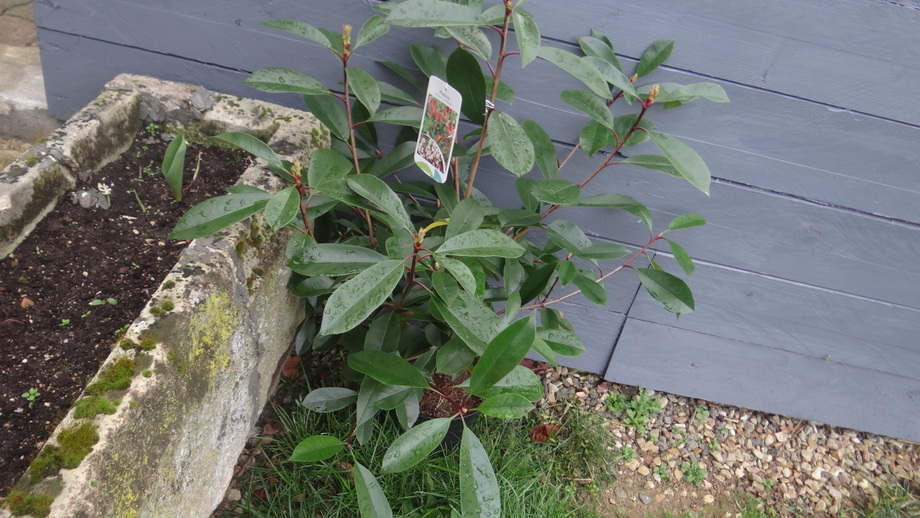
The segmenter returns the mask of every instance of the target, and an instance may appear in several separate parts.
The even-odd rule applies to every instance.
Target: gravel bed
[[[644,434],[623,424],[624,413],[608,411],[607,399],[616,393],[636,398],[637,388],[603,381],[600,377],[560,367],[542,372],[546,393],[542,406],[571,402],[610,419],[616,447],[633,458],[621,466],[621,472],[646,478],[643,492],[636,499],[647,505],[666,496],[661,475],[672,481],[680,481],[685,477],[680,465],[695,461],[708,472],[698,487],[682,484],[706,505],[742,490],[762,499],[768,507],[777,509],[799,508],[802,512],[823,516],[836,516],[849,510],[873,494],[874,489],[906,478],[920,485],[920,447],[917,443],[704,401],[660,392],[648,391],[647,396],[659,398],[660,412],[651,414]],[[631,496],[619,491],[614,495],[621,498]],[[673,492],[673,483],[666,490]]]

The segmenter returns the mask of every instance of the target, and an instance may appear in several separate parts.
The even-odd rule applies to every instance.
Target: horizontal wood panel
[[[558,362],[565,366],[597,374],[603,374],[610,360],[614,345],[626,320],[626,315],[619,313],[607,311],[601,308],[563,302],[557,306],[572,323],[585,345],[586,351],[577,357],[557,357]],[[543,359],[538,355],[532,352],[530,357],[534,359]]]
[[[641,386],[730,405],[799,418],[916,441],[920,440],[920,378],[898,376],[787,352],[630,318],[626,322],[605,377],[615,382]]]
[[[663,311],[645,290],[641,290],[628,314],[631,318],[789,352],[817,359],[825,358],[856,367],[910,377],[920,377],[920,342],[909,337],[920,337],[920,310],[893,307],[887,304],[765,277],[761,275],[735,271],[699,263],[690,283],[696,302],[696,312],[677,319]],[[658,253],[656,261],[671,272],[680,272],[672,260]]]

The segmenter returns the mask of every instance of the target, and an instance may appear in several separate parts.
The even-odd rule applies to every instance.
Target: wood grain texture
[[[605,377],[615,382],[640,386],[732,405],[917,441],[920,437],[920,376],[904,377],[821,359],[630,318],[625,325]]]

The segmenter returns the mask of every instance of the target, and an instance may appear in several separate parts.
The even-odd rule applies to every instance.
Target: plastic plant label
[[[414,157],[416,164],[429,176],[439,183],[444,183],[447,178],[453,146],[456,136],[462,98],[460,93],[443,80],[435,76],[431,76],[429,82],[425,101],[425,105]]]

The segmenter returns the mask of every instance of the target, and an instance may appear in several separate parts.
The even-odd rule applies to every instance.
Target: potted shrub
[[[292,291],[306,299],[305,348],[343,347],[348,353],[347,364],[357,377],[357,388],[327,387],[311,391],[301,403],[314,410],[333,411],[354,405],[355,426],[350,437],[313,436],[297,446],[292,461],[324,460],[368,439],[377,412],[394,410],[406,432],[390,446],[380,463],[383,473],[411,468],[440,444],[454,416],[462,421],[471,410],[501,418],[522,417],[544,393],[540,378],[519,364],[531,349],[555,365],[557,355],[575,356],[585,349],[574,328],[552,304],[580,293],[596,304],[606,303],[605,279],[628,268],[664,308],[678,315],[694,311],[693,297],[687,283],[653,263],[642,269],[633,264],[669,232],[704,224],[702,217],[686,213],[661,228],[654,226],[649,210],[633,198],[613,193],[583,196],[582,188],[611,166],[633,165],[680,177],[707,193],[711,174],[697,153],[677,139],[657,130],[648,117],[657,107],[673,108],[700,98],[727,102],[723,89],[711,83],[638,85],[638,80],[665,62],[673,47],[672,39],[653,42],[632,74],[623,70],[609,40],[597,32],[577,39],[584,56],[540,45],[540,30],[527,10],[509,0],[487,8],[479,1],[410,0],[386,4],[357,31],[346,25],[340,34],[289,19],[265,23],[328,47],[341,68],[343,81],[332,90],[302,73],[282,68],[257,69],[245,83],[264,92],[299,92],[309,110],[327,126],[333,137],[332,148],[315,151],[308,164],[282,161],[268,146],[245,134],[225,134],[216,138],[255,154],[290,186],[276,194],[238,187],[189,211],[172,234],[179,239],[199,238],[260,212],[272,229],[295,228],[301,231],[288,248]],[[501,80],[506,65],[525,66],[537,58],[548,61],[580,80],[587,89],[561,91],[561,99],[590,118],[575,148],[560,161],[548,134],[533,121],[520,122],[503,110],[514,94]],[[424,76],[440,76],[463,97],[429,95],[425,101],[350,64],[352,52],[386,34],[391,26],[434,28],[434,35],[455,40],[457,46],[448,54],[436,47],[413,43],[412,56]],[[612,243],[595,244],[576,224],[548,216],[568,206],[631,211],[650,230],[648,243],[636,250]],[[461,515],[492,516],[500,513],[497,483],[484,448],[469,428],[463,428],[461,444]],[[518,205],[499,207],[474,186],[478,169],[487,155],[517,178]],[[362,516],[391,516],[390,508],[372,471],[354,461],[354,475]],[[426,390],[446,400],[450,415],[417,422],[419,402]],[[578,147],[599,162],[593,171],[567,171],[565,166]],[[392,175],[416,162],[435,180],[399,182]],[[678,244],[668,241],[679,266],[688,277],[694,264]],[[378,131],[392,125],[405,127],[392,147],[381,144]],[[650,140],[662,154],[623,156],[622,151]],[[464,395],[452,398],[432,379],[457,379]],[[397,64],[381,64],[419,86],[425,78]],[[458,124],[454,110],[463,113],[463,133],[451,147],[451,136]]]

